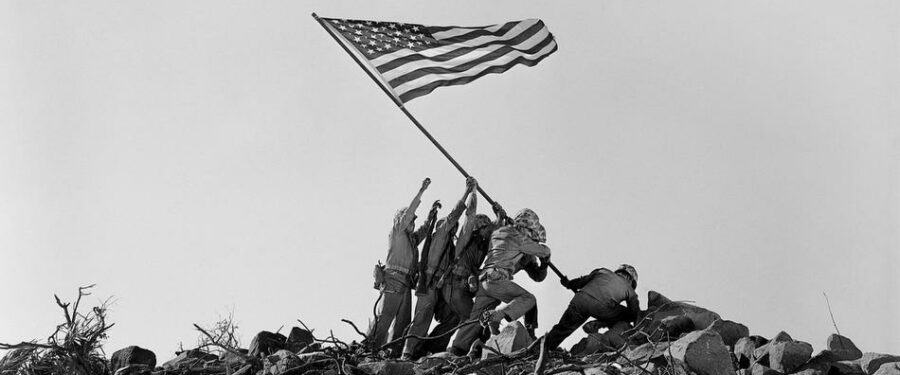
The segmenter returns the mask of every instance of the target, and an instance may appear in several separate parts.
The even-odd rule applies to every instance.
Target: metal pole
[[[316,20],[353,59],[397,106],[432,143],[456,168],[464,177],[471,177],[462,167],[446,150],[421,124],[405,107],[403,103],[378,79],[365,63],[360,60],[357,55],[352,52],[346,44],[342,42],[340,37],[334,33],[330,27],[320,18],[313,12],[312,17]],[[482,188],[480,183],[477,188],[478,191],[492,207],[497,204]]]

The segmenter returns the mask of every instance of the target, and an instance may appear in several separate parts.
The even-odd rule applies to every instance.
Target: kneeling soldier
[[[639,302],[635,290],[637,283],[638,276],[635,268],[624,263],[614,272],[604,268],[597,269],[587,275],[571,280],[562,277],[560,281],[563,286],[576,292],[569,305],[558,323],[547,333],[546,344],[548,349],[555,349],[573,332],[591,317],[595,318],[603,326],[612,327],[621,322],[633,322],[637,317],[639,310]],[[624,300],[627,306],[621,306]]]

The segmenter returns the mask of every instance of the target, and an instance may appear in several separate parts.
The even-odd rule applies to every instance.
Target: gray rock
[[[289,333],[285,343],[286,349],[296,353],[298,351],[309,345],[313,344],[315,341],[313,336],[311,332],[307,330],[297,327],[293,327]]]
[[[118,369],[118,370],[114,372],[114,375],[152,375],[152,369],[146,365],[140,364],[133,364],[131,365],[127,365]]]
[[[831,367],[828,363],[808,363],[791,372],[792,374],[807,375],[826,375],[830,373]]]
[[[842,361],[830,363],[832,373],[836,373],[840,375],[867,375],[860,365],[857,361]]]
[[[900,375],[900,363],[896,362],[891,362],[881,365],[873,375]]]
[[[771,366],[770,359],[770,353],[769,349],[774,343],[783,342],[794,342],[790,335],[783,331],[781,331],[767,343],[763,345],[759,345],[754,351],[753,356],[755,361],[767,366]]]
[[[266,331],[260,331],[252,340],[249,349],[249,354],[254,357],[268,356],[280,350],[285,348],[287,338],[279,333],[274,333]]]
[[[655,342],[664,339],[668,339],[673,341],[678,339],[683,334],[691,332],[695,330],[695,325],[693,320],[689,317],[685,315],[675,315],[666,317],[660,320],[661,333],[659,338],[654,337]]]
[[[744,369],[749,368],[752,363],[758,359],[754,356],[754,352],[757,347],[767,344],[768,340],[760,336],[741,337],[734,345],[733,352],[739,365],[738,367]]]
[[[831,334],[826,341],[826,348],[814,356],[809,363],[826,364],[841,361],[849,361],[856,360],[862,357],[862,353],[855,345],[852,341],[845,337],[835,334]]]
[[[130,346],[114,352],[111,357],[109,364],[110,372],[115,373],[121,368],[131,365],[143,365],[151,369],[155,368],[157,360],[155,355],[152,351],[136,346]]]
[[[264,374],[277,375],[299,365],[303,363],[294,353],[286,349],[282,349],[271,355],[267,356],[263,363],[263,368]]]
[[[713,331],[705,330],[692,332],[679,339],[671,345],[670,350],[673,356],[678,362],[682,363],[691,371],[701,375],[736,375],[732,362],[731,354],[719,335]]]
[[[867,374],[874,374],[883,364],[887,363],[900,362],[900,357],[893,355],[874,353],[864,353],[857,361],[863,371]]]
[[[533,340],[522,323],[518,320],[507,324],[499,334],[490,338],[485,342],[484,346],[489,347],[498,351],[503,354],[511,354],[514,352],[525,348],[533,342]],[[484,349],[482,353],[482,359],[494,355],[490,350]]]
[[[596,353],[614,351],[622,346],[625,342],[624,338],[612,332],[606,332],[602,333],[592,333],[574,345],[569,352],[576,356],[584,356]]]
[[[707,328],[718,333],[722,338],[726,346],[733,347],[738,340],[745,337],[749,337],[749,330],[745,325],[728,320],[717,320]]]
[[[788,373],[792,372],[808,361],[811,357],[813,349],[811,345],[807,343],[798,341],[790,342],[773,342],[769,344],[769,367],[777,371]]]
[[[624,356],[630,361],[637,363],[645,363],[665,356],[670,345],[668,342],[652,343],[649,342],[628,350],[624,351]]]
[[[764,365],[757,363],[753,363],[747,371],[751,375],[784,375],[780,372],[772,369]]]
[[[401,362],[389,360],[384,361],[361,363],[358,366],[359,369],[370,375],[414,375],[414,363],[405,361]]]
[[[655,320],[660,320],[669,316],[680,315],[684,315],[690,318],[694,324],[695,328],[699,330],[707,328],[716,320],[722,318],[716,313],[707,309],[683,302],[675,302],[655,291],[648,292],[648,308],[644,315],[652,314]]]
[[[178,353],[176,357],[162,364],[162,367],[167,370],[192,369],[203,368],[207,362],[213,362],[218,360],[218,356],[196,349],[188,350]]]

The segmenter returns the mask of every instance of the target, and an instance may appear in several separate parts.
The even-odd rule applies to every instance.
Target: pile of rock
[[[503,373],[522,374],[539,373],[534,368],[541,368],[545,374],[590,375],[648,374],[655,375],[767,375],[788,374],[823,375],[900,375],[900,356],[861,352],[850,339],[833,333],[827,338],[824,351],[814,354],[812,345],[794,339],[784,331],[771,338],[752,335],[746,326],[723,318],[713,311],[688,303],[671,300],[652,290],[648,297],[648,309],[642,312],[636,327],[613,326],[601,334],[589,324],[584,327],[589,334],[569,351],[543,352],[521,323],[513,322],[482,345],[481,358],[453,358],[445,352],[412,362],[388,359],[355,342],[347,344],[335,339],[317,340],[310,331],[295,327],[286,335],[264,331],[254,337],[248,349],[231,349],[218,356],[198,349],[177,352],[174,358],[156,367],[156,356],[148,350],[133,346],[114,352],[110,362],[111,373],[117,375],[290,375],[308,373],[328,375],[415,375],[449,373],[499,375]]]
[[[755,335],[751,336],[746,326],[729,320],[725,320],[715,312],[688,303],[673,301],[652,290],[648,297],[648,309],[642,312],[640,323],[627,333],[628,344],[623,351],[620,362],[624,365],[643,368],[652,373],[691,373],[701,375],[766,375],[789,374],[818,375],[850,374],[855,375],[900,375],[900,357],[874,353],[862,353],[850,339],[836,334],[830,335],[826,341],[826,349],[814,356],[810,343],[795,340],[784,331],[769,339]],[[616,336],[606,332],[591,334],[573,347],[572,354],[584,356],[609,350],[609,344]]]

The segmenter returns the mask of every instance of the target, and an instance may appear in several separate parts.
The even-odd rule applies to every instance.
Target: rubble
[[[362,340],[346,342],[331,335],[317,337],[309,327],[293,327],[287,335],[265,331],[256,334],[248,348],[237,347],[235,338],[195,326],[205,338],[197,348],[175,352],[175,356],[158,365],[154,352],[134,345],[115,351],[109,360],[92,356],[94,362],[106,364],[102,371],[80,372],[54,371],[45,367],[45,371],[22,371],[46,365],[36,343],[0,344],[0,348],[9,350],[0,361],[0,375],[28,374],[131,375],[298,375],[307,373],[321,375],[372,375],[499,374],[686,375],[777,375],[781,374],[814,375],[900,375],[900,356],[862,352],[849,338],[834,334],[825,339],[825,349],[813,356],[812,345],[794,339],[784,331],[769,339],[751,333],[745,325],[722,318],[718,313],[686,302],[673,301],[657,292],[650,292],[649,306],[635,326],[627,331],[615,330],[591,332],[570,350],[548,350],[542,346],[543,339],[534,340],[522,323],[515,321],[504,326],[500,334],[487,340],[480,355],[456,357],[445,352],[430,355],[413,362],[391,358],[391,353],[367,343],[365,334],[349,321]]]

